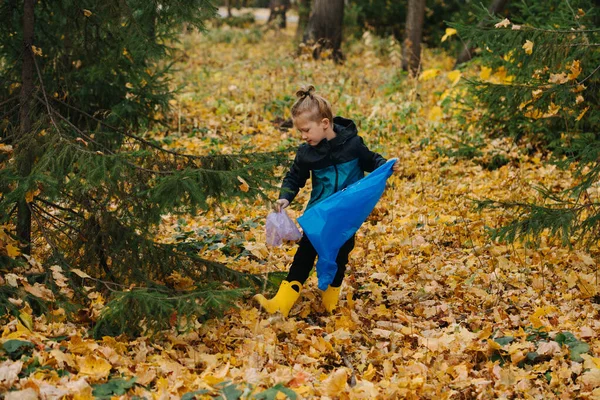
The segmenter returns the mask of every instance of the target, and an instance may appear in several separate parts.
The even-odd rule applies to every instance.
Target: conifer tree
[[[483,110],[483,116],[478,117],[480,125],[490,136],[500,135],[511,136],[522,143],[526,141],[535,148],[551,151],[553,161],[562,167],[575,169],[578,180],[576,185],[558,193],[550,188],[538,188],[544,199],[544,204],[487,200],[480,203],[480,207],[503,207],[512,214],[511,222],[493,231],[493,237],[510,241],[522,239],[536,243],[545,232],[566,244],[590,245],[596,243],[600,237],[600,200],[590,188],[597,183],[600,172],[600,67],[600,34],[598,10],[592,0],[553,0],[516,3],[517,11],[505,18],[486,14],[486,9],[481,9],[482,18],[492,22],[476,26],[451,23],[458,31],[462,40],[478,48],[482,79],[469,81],[470,96],[461,100],[468,110]]]
[[[224,265],[197,257],[197,249],[188,243],[166,244],[155,242],[154,235],[163,214],[192,213],[218,204],[225,197],[249,198],[263,195],[264,189],[269,187],[272,166],[283,160],[283,153],[256,153],[203,155],[181,153],[164,148],[162,143],[138,133],[152,128],[167,111],[173,92],[168,81],[174,44],[183,27],[204,29],[203,22],[216,11],[207,0],[172,2],[136,0],[92,2],[84,0],[26,1],[7,0],[0,4],[0,136],[0,225],[15,227],[12,234],[21,241],[21,252],[28,253],[31,245],[44,256],[44,266],[59,264],[66,269],[76,268],[101,281],[114,292],[113,306],[109,305],[97,333],[140,332],[140,320],[148,327],[165,327],[165,315],[184,317],[190,323],[196,317],[220,311],[240,294],[239,290],[222,291],[221,281],[246,285],[258,282],[257,278],[240,273]],[[166,285],[166,278],[175,271],[193,279],[197,289],[181,296]],[[4,272],[10,267],[11,258],[1,255]],[[240,179],[248,184],[240,188]]]

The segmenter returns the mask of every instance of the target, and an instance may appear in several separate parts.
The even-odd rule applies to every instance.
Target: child
[[[293,122],[305,143],[298,148],[294,162],[283,180],[281,193],[274,207],[278,211],[288,206],[312,175],[312,190],[307,209],[364,177],[364,172],[371,172],[386,162],[382,156],[369,150],[361,137],[357,135],[357,128],[353,121],[340,117],[333,117],[330,103],[322,97],[314,93],[314,85],[299,90],[296,94],[298,98],[291,110]],[[287,277],[282,283],[275,297],[269,300],[259,294],[254,297],[267,312],[272,313],[279,311],[286,317],[292,307],[299,297],[302,286],[307,279],[318,254],[305,234],[301,239]],[[336,261],[338,268],[333,283],[321,294],[324,308],[331,313],[337,305],[341,286],[349,256],[355,242],[353,236],[340,248]],[[396,162],[393,167],[394,173],[400,168]]]

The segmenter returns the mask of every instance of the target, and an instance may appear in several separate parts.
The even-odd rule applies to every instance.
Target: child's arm
[[[290,169],[284,178],[282,183],[282,187],[280,193],[277,203],[281,205],[280,207],[284,208],[291,203],[298,193],[300,189],[305,186],[306,182],[310,176],[310,170],[302,165],[297,154]],[[280,202],[285,199],[288,203]]]
[[[361,137],[359,137],[360,141],[359,148],[359,163],[362,170],[366,172],[372,172],[380,166],[386,163],[387,160],[379,154],[372,151],[368,149]]]

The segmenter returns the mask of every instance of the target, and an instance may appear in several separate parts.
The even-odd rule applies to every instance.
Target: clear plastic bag
[[[267,216],[266,225],[266,242],[267,246],[277,247],[281,245],[283,241],[296,241],[301,238],[301,234],[298,228],[292,219],[290,218],[285,210],[281,210],[280,212],[272,212]]]

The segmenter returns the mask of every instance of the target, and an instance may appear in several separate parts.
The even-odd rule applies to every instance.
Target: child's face
[[[316,146],[324,139],[331,139],[336,136],[331,127],[328,117],[316,122],[308,112],[304,112],[293,118],[294,125],[301,135],[302,140],[306,141],[306,143],[312,146]]]

